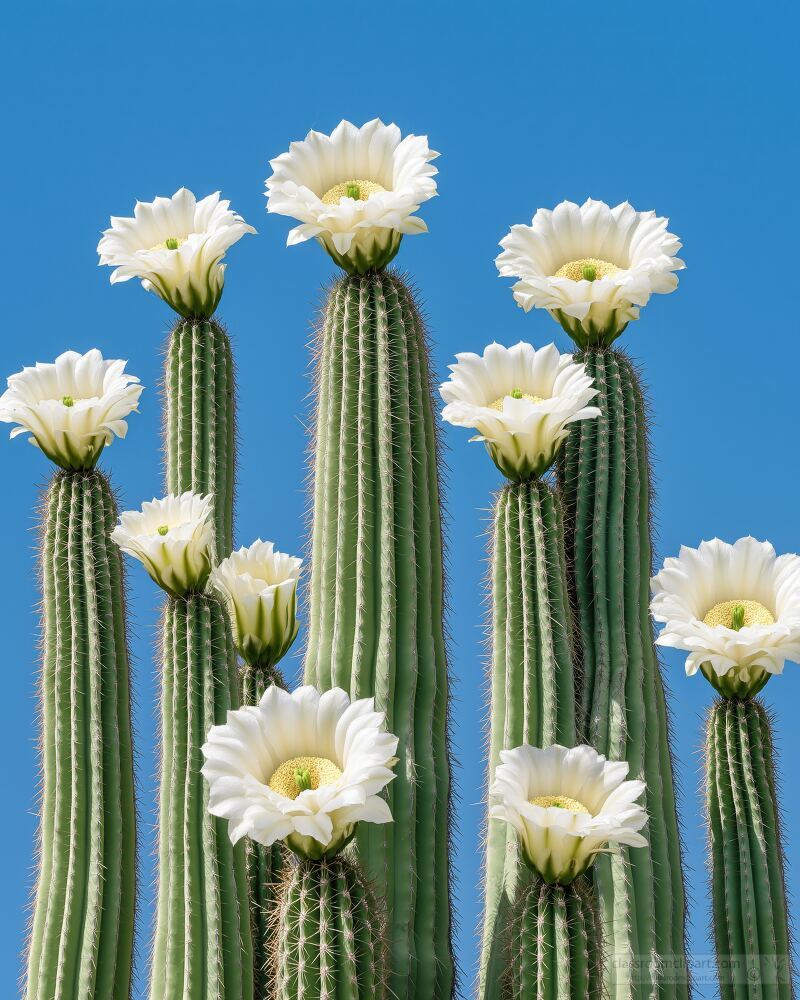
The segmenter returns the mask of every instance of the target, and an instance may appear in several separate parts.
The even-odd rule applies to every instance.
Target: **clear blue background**
[[[399,260],[418,284],[430,322],[436,371],[443,376],[456,350],[481,350],[488,341],[570,344],[546,314],[522,314],[493,266],[499,237],[539,207],[589,196],[668,214],[688,264],[675,294],[655,297],[623,342],[642,363],[650,386],[658,495],[658,559],[705,537],[756,534],[783,551],[798,549],[797,316],[797,79],[791,69],[798,23],[790,4],[639,3],[191,3],[14,5],[4,16],[0,80],[4,101],[1,373],[73,348],[126,358],[147,387],[125,442],[116,442],[103,458],[127,508],[162,492],[159,375],[170,310],[134,282],[112,288],[94,250],[108,217],[186,184],[201,196],[219,188],[260,232],[232,249],[221,313],[233,335],[239,370],[240,461],[237,539],[242,544],[261,534],[291,553],[303,549],[305,533],[310,330],[334,267],[316,244],[285,249],[288,220],[265,216],[263,190],[269,160],[313,127],[329,132],[343,116],[359,123],[376,116],[429,136],[440,157],[440,197],[422,209],[431,234],[406,239]],[[49,472],[41,455],[22,440],[2,443],[3,736],[0,937],[0,992],[8,996],[19,972],[36,820],[35,680],[37,668],[36,508]],[[475,963],[482,786],[484,563],[490,499],[499,477],[484,451],[462,431],[447,429],[447,499],[459,834],[455,850],[459,955],[467,985]],[[703,823],[699,796],[701,723],[712,692],[702,678],[685,679],[680,655],[666,656],[682,801],[693,954],[706,957],[710,951]],[[144,996],[153,889],[156,590],[137,565],[130,572],[143,873],[138,996]],[[792,666],[767,688],[782,751],[786,845],[790,863],[800,848],[800,805],[796,793],[800,668]],[[717,994],[707,970],[700,975],[699,998]]]

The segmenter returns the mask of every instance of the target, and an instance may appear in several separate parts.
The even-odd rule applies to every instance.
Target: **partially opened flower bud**
[[[508,822],[517,831],[524,854],[530,864],[547,883],[568,884],[589,867],[597,853],[616,843],[637,847],[647,846],[647,841],[639,832],[647,822],[646,811],[636,801],[646,789],[640,780],[625,780],[629,769],[627,762],[611,762],[587,745],[570,748],[554,745],[544,749],[524,745],[514,749],[501,751],[501,757],[490,792],[492,803],[490,818]]]
[[[240,653],[245,660],[253,665],[272,666],[282,658],[294,642],[298,631],[296,590],[303,560],[275,551],[273,543],[258,540],[247,548],[243,547],[226,558],[212,572],[211,583],[226,599],[230,612],[233,635]]]

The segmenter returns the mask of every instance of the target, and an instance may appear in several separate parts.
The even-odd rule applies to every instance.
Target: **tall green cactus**
[[[123,1000],[131,995],[135,898],[136,839],[129,676],[122,569],[119,550],[108,538],[118,515],[109,483],[99,470],[56,472],[43,504],[44,529],[41,556],[44,643],[41,692],[42,807],[39,838],[39,870],[28,957],[26,996],[29,1000]]]
[[[602,964],[599,960],[602,953],[602,930],[590,878],[583,877],[568,885],[548,884],[540,880],[533,881],[518,904],[518,913],[514,920],[511,946],[507,954],[507,972],[502,995],[511,1000],[585,1000],[600,1000],[604,997]]]
[[[706,784],[714,926],[722,1000],[791,1000],[794,996],[789,932],[773,754],[773,740],[768,713],[757,699],[720,699],[712,706],[708,717],[706,755]]]
[[[576,741],[575,693],[562,512],[559,498],[545,481],[533,480],[523,483],[508,483],[496,498],[491,568],[492,610],[491,719],[489,781],[491,786],[501,750],[526,743],[545,747],[557,742],[571,747]],[[480,984],[481,997],[490,1000],[504,996],[504,971],[508,962],[509,934],[521,861],[517,833],[508,824],[489,821],[486,836],[485,903]]]
[[[270,968],[270,957],[274,932],[273,922],[279,898],[278,887],[282,870],[282,852],[279,843],[267,847],[247,837],[246,846],[254,974],[254,996],[256,1000],[268,996],[272,979]],[[286,686],[280,671],[275,667],[245,663],[241,666],[241,705],[256,705],[266,689],[271,683]]]
[[[280,904],[275,923],[275,947],[274,958],[275,1000],[382,1000],[386,993],[382,913],[357,867],[341,857],[321,861],[297,860],[289,867],[280,890]]]
[[[630,762],[630,777],[646,781],[646,806],[649,817],[649,848],[599,858],[594,868],[610,955],[609,982],[612,1000],[659,997],[677,1000],[689,996],[685,956],[685,904],[667,711],[648,609],[652,556],[650,529],[650,475],[644,400],[635,369],[626,355],[603,347],[590,347],[580,356],[600,392],[594,401],[601,411],[600,419],[582,422],[571,433],[559,461],[560,482],[565,504],[568,556],[583,662],[583,696],[580,711],[581,736],[610,758]]]
[[[202,745],[212,724],[225,722],[225,712],[239,703],[239,689],[235,654],[226,612],[216,597],[192,593],[185,598],[169,598],[163,628],[162,746],[159,839],[159,886],[152,968],[152,996],[168,1000],[189,995],[195,1000],[249,1000],[253,995],[253,963],[244,844],[231,848],[225,822],[208,816],[208,790],[200,774]],[[235,462],[234,377],[229,338],[216,320],[181,320],[171,332],[165,364],[167,489],[174,494],[189,490],[213,495],[217,552],[226,554],[231,550]]]
[[[357,837],[360,856],[379,893],[386,899],[389,921],[391,989],[399,997],[448,998],[453,992],[448,856],[450,783],[447,738],[447,672],[443,622],[443,574],[435,425],[423,324],[408,286],[392,271],[343,276],[335,282],[329,294],[320,335],[309,634],[305,673],[307,682],[324,689],[340,685],[355,698],[376,696],[377,707],[386,711],[389,729],[400,737],[400,762],[388,795],[395,823],[384,826],[362,824]]]

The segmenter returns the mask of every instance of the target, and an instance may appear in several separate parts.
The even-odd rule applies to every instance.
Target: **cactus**
[[[39,873],[28,955],[26,998],[30,1000],[122,1000],[130,996],[134,934],[136,844],[129,678],[122,568],[119,551],[107,538],[118,514],[108,481],[100,471],[59,471],[51,482],[43,506],[44,525],[40,567],[43,586],[43,661],[41,684],[42,807],[39,838]]]
[[[282,868],[282,852],[278,844],[267,847],[248,838],[246,844],[254,975],[254,998],[262,998],[269,994],[271,979],[269,959],[273,934],[272,917],[278,902],[277,886],[280,880]],[[244,663],[241,669],[241,705],[256,705],[266,688],[271,684],[286,686],[282,676],[276,667]]]
[[[201,776],[201,747],[211,726],[224,722],[227,710],[238,705],[239,691],[235,654],[226,610],[215,596],[195,593],[168,600],[163,626],[162,745],[159,820],[159,878],[156,926],[152,966],[152,996],[165,1000],[191,995],[192,1000],[249,1000],[253,995],[253,964],[244,844],[232,848],[224,822],[207,814],[208,790]],[[179,320],[170,336],[165,365],[167,488],[176,494],[189,490],[213,495],[216,550],[225,554],[232,548],[232,514],[234,487],[234,379],[230,343],[219,322],[207,320]]]
[[[603,1000],[602,951],[602,929],[590,879],[583,877],[568,885],[548,884],[540,880],[533,880],[521,899],[513,926],[513,935],[507,959],[507,969],[503,995],[510,1000],[550,1000],[557,997],[572,1000]]]
[[[508,483],[496,498],[491,571],[492,607],[491,718],[489,782],[491,786],[501,749],[527,743],[542,747],[558,742],[572,747],[576,738],[575,695],[561,501],[546,482],[534,480],[523,483]],[[503,996],[510,916],[514,906],[520,864],[518,838],[512,826],[489,821],[486,837],[485,898],[480,995],[488,1000]]]
[[[340,857],[315,861],[301,859],[289,866],[280,889],[280,902],[275,921],[274,958],[275,1000],[335,1000],[338,996],[351,1000],[382,1000],[386,996],[383,935],[383,915],[358,868],[351,862]]]
[[[583,737],[609,758],[629,761],[630,775],[646,781],[650,848],[597,859],[595,874],[609,951],[611,996],[618,999],[662,997],[676,1000],[689,996],[685,959],[685,904],[666,704],[648,611],[648,592],[652,558],[650,531],[650,478],[644,399],[634,367],[624,353],[592,346],[579,356],[601,392],[595,401],[603,413],[598,421],[584,421],[572,432],[559,461],[559,477],[565,505],[568,555],[584,672],[579,721]]]
[[[706,785],[714,929],[722,1000],[790,1000],[794,997],[790,942],[773,757],[773,741],[769,715],[758,699],[718,699],[708,715],[706,753]]]
[[[442,544],[436,462],[437,448],[424,329],[410,290],[395,272],[372,272],[339,278],[330,290],[320,335],[317,387],[317,422],[309,631],[305,670],[306,681],[322,689],[341,686],[355,698],[375,695],[378,708],[386,711],[388,728],[400,737],[400,762],[388,795],[394,822],[390,827],[362,824],[358,834],[359,856],[389,912],[390,988],[398,996],[449,998],[455,986],[450,937],[448,838],[450,782],[447,737],[447,671],[443,624]]]

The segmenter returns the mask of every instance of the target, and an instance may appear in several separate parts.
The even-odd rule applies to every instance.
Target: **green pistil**
[[[163,525],[158,527],[157,531],[160,536],[164,536],[167,535],[169,529],[167,525]]]
[[[171,237],[164,241],[166,248],[170,250],[177,250],[179,247],[179,242],[177,238]]]
[[[515,388],[509,394],[511,398],[518,399],[523,399],[523,393],[521,389]]]
[[[295,770],[294,778],[297,787],[300,792],[311,789],[312,783],[310,773],[307,768],[299,768]]]
[[[66,407],[74,407],[74,398],[69,395],[65,395],[62,399],[62,404]]]
[[[731,627],[733,630],[738,631],[743,627],[745,619],[745,609],[743,605],[738,604],[732,609],[731,622]]]
[[[597,273],[595,266],[591,265],[584,265],[582,269],[582,275],[583,279],[591,282],[596,279]]]
[[[346,196],[355,200],[360,200],[361,194],[360,186],[356,183],[348,183],[346,186]]]

